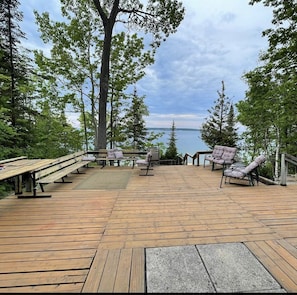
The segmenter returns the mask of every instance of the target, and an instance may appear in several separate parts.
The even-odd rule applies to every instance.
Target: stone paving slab
[[[146,260],[147,282],[147,292],[167,293],[178,292],[184,293],[209,292],[214,292],[214,289],[208,275],[195,246],[179,246],[175,247],[150,248],[146,249]]]
[[[146,267],[147,293],[212,293],[241,292],[258,293],[262,292],[271,293],[286,293],[266,269],[249,250],[243,243],[224,243],[222,244],[214,244],[190,246],[183,246],[152,248],[146,248]]]

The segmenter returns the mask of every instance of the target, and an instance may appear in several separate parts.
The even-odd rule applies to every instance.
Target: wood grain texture
[[[296,186],[269,186],[262,184],[253,187],[228,184],[219,189],[221,170],[211,171],[210,166],[171,166],[154,166],[154,177],[139,177],[139,167],[135,167],[125,189],[93,190],[73,190],[77,185],[95,173],[102,171],[98,165],[93,169],[86,169],[85,174],[70,174],[69,179],[73,182],[62,184],[57,183],[47,184],[47,190],[53,198],[19,199],[13,195],[0,201],[0,292],[54,292],[58,293],[111,292],[146,292],[145,277],[145,248],[217,243],[240,242],[245,243],[252,252],[287,292],[297,292],[297,199]],[[131,167],[104,167],[112,172],[122,171],[131,172]]]

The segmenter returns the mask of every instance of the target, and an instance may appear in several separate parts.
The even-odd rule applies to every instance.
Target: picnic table
[[[23,191],[22,182],[24,177],[26,181],[26,187],[27,191],[32,191],[33,187],[33,197],[37,197],[36,192],[35,170],[50,164],[55,160],[51,159],[28,159],[24,158],[26,159],[21,159],[17,160],[9,161],[9,159],[1,162],[0,177],[0,181],[12,178],[16,179],[15,180],[15,195],[22,195]]]

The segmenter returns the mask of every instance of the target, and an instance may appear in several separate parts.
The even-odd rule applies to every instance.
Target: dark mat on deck
[[[79,190],[84,190],[91,189],[89,190],[104,189],[125,189],[127,185],[132,173],[129,171],[100,171],[98,172],[93,174],[83,181],[78,184],[74,189]]]

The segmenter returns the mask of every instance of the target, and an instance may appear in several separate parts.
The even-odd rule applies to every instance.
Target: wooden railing
[[[198,151],[192,155],[191,155],[187,153],[185,155],[183,159],[185,165],[189,164],[188,163],[188,158],[192,158],[192,163],[194,166],[196,159],[197,161],[197,166],[201,165],[200,164],[200,155],[206,154],[210,154],[213,152],[210,150],[208,151]]]
[[[297,167],[297,157],[287,154],[282,154],[281,157],[281,176],[280,185],[285,186],[287,185],[287,183],[288,167],[289,163],[292,164]]]

